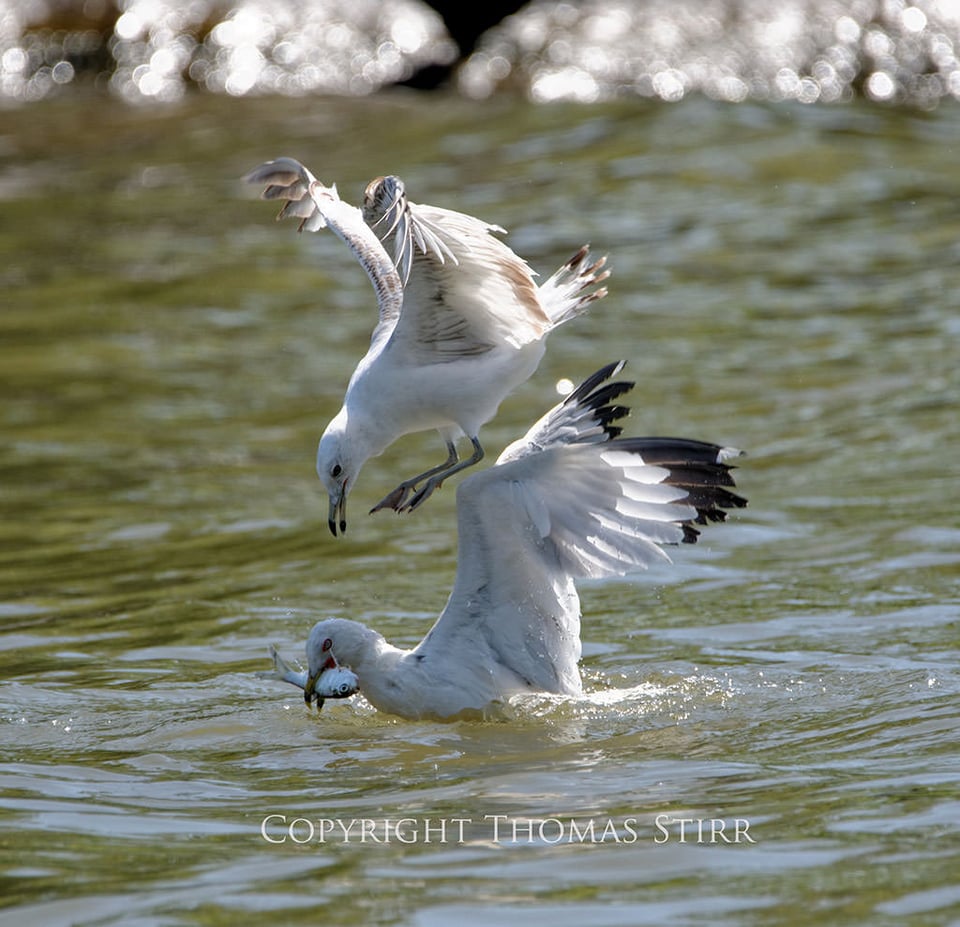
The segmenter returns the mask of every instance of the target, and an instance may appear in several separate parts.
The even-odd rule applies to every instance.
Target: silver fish
[[[280,655],[275,646],[271,644],[269,651],[274,663],[276,677],[305,691],[304,699],[308,706],[315,697],[318,710],[322,708],[325,698],[342,699],[353,695],[359,690],[359,682],[356,674],[346,667],[337,665],[324,669],[317,678],[310,692],[307,692],[308,680],[308,672],[300,670],[294,670]]]

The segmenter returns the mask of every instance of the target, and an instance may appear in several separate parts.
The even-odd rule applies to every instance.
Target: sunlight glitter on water
[[[529,4],[488,31],[455,73],[455,87],[468,98],[481,99],[503,90],[522,90],[531,100],[592,102],[630,95],[677,103],[693,92],[726,102],[794,100],[805,104],[846,102],[858,94],[879,102],[909,102],[926,108],[960,94],[960,13],[956,4],[941,2],[844,3],[839,0],[796,0],[772,5],[762,0],[657,0],[642,4],[600,0],[580,6],[562,2]],[[166,103],[181,99],[189,86],[234,96],[271,93],[299,96],[312,93],[363,95],[411,78],[420,68],[446,68],[458,53],[438,14],[419,0],[395,0],[391,3],[301,0],[238,0],[226,6],[206,0],[185,4],[169,0],[129,0],[112,21],[110,6],[77,1],[60,4],[66,29],[45,4],[0,0],[0,94],[9,100],[31,101],[54,94],[81,78],[92,78],[129,102]]]

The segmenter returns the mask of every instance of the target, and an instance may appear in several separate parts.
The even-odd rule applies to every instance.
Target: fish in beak
[[[324,658],[315,673],[308,673],[304,687],[304,701],[308,707],[315,698],[318,712],[322,707],[326,697],[339,698],[348,697],[356,692],[358,687],[357,677],[349,670],[340,666],[332,651],[332,640],[324,641],[321,653]]]
[[[327,698],[339,699],[350,697],[358,691],[359,685],[356,675],[349,669],[342,666],[329,666],[313,677],[308,677],[304,686],[304,700],[306,705],[310,706],[311,700],[315,700],[318,712]]]
[[[314,700],[319,711],[327,698],[341,699],[350,697],[359,690],[359,682],[355,673],[339,664],[331,652],[327,652],[327,658],[320,669],[313,675],[303,671],[294,670],[280,655],[275,646],[271,645],[270,654],[274,662],[275,674],[270,674],[304,690],[304,702],[309,706]]]

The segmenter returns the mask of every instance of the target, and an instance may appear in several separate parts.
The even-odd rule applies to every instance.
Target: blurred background
[[[360,96],[397,83],[425,88],[448,84],[467,97],[480,100],[506,88],[536,101],[567,100],[590,102],[631,95],[675,102],[692,93],[732,102],[750,100],[836,103],[862,96],[872,100],[928,106],[960,95],[957,42],[960,37],[960,9],[954,0],[782,0],[611,0],[508,2],[473,4],[411,0],[247,0],[231,4],[214,0],[4,0],[0,7],[0,87],[7,100],[35,101],[76,82],[93,84],[129,101],[171,101],[193,88],[232,95],[321,93]]]

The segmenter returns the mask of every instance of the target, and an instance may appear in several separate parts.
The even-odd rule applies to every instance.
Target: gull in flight
[[[545,351],[545,338],[554,328],[585,311],[591,302],[606,295],[604,259],[593,260],[586,245],[538,287],[528,265],[494,235],[504,230],[468,215],[408,201],[402,181],[393,176],[377,178],[366,187],[362,210],[341,200],[335,187],[324,186],[300,162],[284,157],[260,165],[247,175],[248,182],[266,184],[262,198],[286,201],[278,217],[300,217],[300,230],[331,229],[353,252],[373,284],[380,314],[368,350],[350,378],[341,409],[323,432],[317,451],[317,471],[329,495],[329,528],[334,535],[346,531],[346,501],[367,458],[378,455],[403,434],[437,428],[445,444],[448,456],[442,463],[403,481],[371,510],[390,508],[398,512],[415,510],[450,476],[479,462],[485,453],[478,437],[480,427],[494,416],[502,399],[534,373]],[[473,452],[461,461],[455,442],[466,435]]]
[[[660,558],[669,559],[661,546],[696,541],[698,524],[724,520],[726,509],[747,505],[737,493],[727,460],[741,453],[735,449],[686,439],[621,437],[616,421],[628,413],[614,401],[634,384],[609,380],[622,369],[622,362],[608,365],[586,380],[503,452],[493,467],[468,477],[456,490],[459,543],[455,584],[442,614],[424,639],[412,650],[399,649],[374,630],[352,620],[329,618],[314,625],[306,646],[308,669],[305,679],[297,678],[306,699],[333,661],[350,668],[363,695],[378,710],[412,719],[490,716],[514,694],[541,692],[580,696],[580,604],[574,580],[625,575]]]

